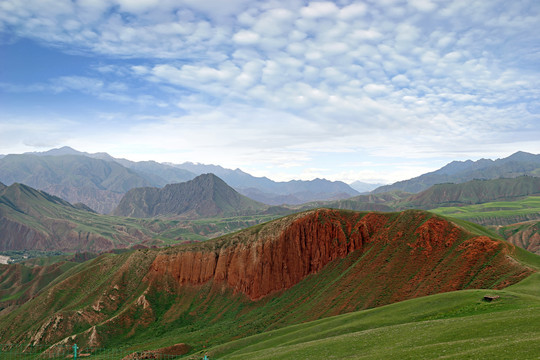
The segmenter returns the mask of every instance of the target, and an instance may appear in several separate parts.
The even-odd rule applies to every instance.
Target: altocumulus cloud
[[[115,60],[114,65],[95,67],[91,76],[74,75],[50,80],[49,84],[29,87],[29,92],[53,87],[58,92],[79,91],[98,98],[121,102],[144,102],[148,113],[152,113],[152,102],[158,107],[168,106],[170,113],[154,119],[153,126],[135,124],[128,130],[158,144],[172,153],[178,138],[189,134],[187,141],[204,162],[215,158],[217,153],[236,158],[246,165],[256,160],[287,168],[312,161],[318,151],[410,157],[432,156],[437,151],[454,156],[457,150],[488,154],[496,143],[509,148],[531,146],[538,138],[540,123],[536,104],[540,101],[539,42],[534,29],[540,22],[540,3],[533,0],[520,2],[467,0],[445,1],[416,0],[406,1],[270,1],[76,0],[5,0],[0,3],[0,30],[12,36],[31,39],[66,52]],[[147,96],[131,92],[131,83],[145,89]],[[223,141],[220,136],[239,136],[250,141]],[[4,91],[15,91],[17,84],[1,84]],[[109,75],[108,81],[99,80],[99,73]]]

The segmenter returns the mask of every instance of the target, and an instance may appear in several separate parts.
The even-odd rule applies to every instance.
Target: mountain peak
[[[540,163],[540,155],[535,155],[527,152],[521,151],[519,151],[502,160],[513,161],[527,161],[536,162]]]
[[[166,185],[163,189],[153,188],[135,188],[126,193],[113,213],[121,216],[142,217],[140,218],[158,216],[199,218],[227,214],[247,214],[259,210],[264,210],[267,206],[246,197],[238,193],[215,174],[207,173],[198,176],[192,180],[186,182]]]
[[[33,152],[29,154],[48,156],[70,155],[86,155],[86,153],[81,152],[72,148],[68,146],[64,146],[59,148],[54,148],[50,150],[43,152]]]

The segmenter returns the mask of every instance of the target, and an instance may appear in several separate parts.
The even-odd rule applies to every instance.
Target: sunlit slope
[[[519,283],[502,290],[466,290],[440,294],[409,300],[373,309],[361,311],[279,329],[221,345],[195,355],[209,354],[211,358],[228,359],[413,359],[430,358],[471,359],[485,358],[500,359],[537,359],[540,354],[540,274],[536,273]],[[517,258],[532,267],[540,268],[540,256],[520,253]],[[484,300],[485,295],[500,298],[490,301]]]

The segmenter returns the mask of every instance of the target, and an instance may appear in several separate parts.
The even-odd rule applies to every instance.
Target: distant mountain
[[[332,201],[316,202],[307,203],[300,206],[300,210],[304,210],[322,207],[337,209],[343,209],[359,211],[379,211],[388,212],[396,210],[395,204],[404,199],[408,198],[412,194],[399,191],[393,191],[385,193],[360,195],[346,199]]]
[[[124,193],[132,188],[153,185],[150,179],[115,162],[92,158],[79,155],[56,155],[58,156],[22,154],[23,155],[8,155],[0,160],[0,181],[8,185],[15,183],[22,183],[32,187],[60,197],[72,203],[82,202],[91,208],[101,213],[109,213],[120,200]]]
[[[395,190],[399,190],[413,193],[417,193],[426,189],[433,185],[445,183],[461,183],[476,179],[487,179],[510,178],[526,175],[535,176],[540,176],[540,154],[536,155],[524,152],[518,152],[506,158],[494,160],[486,159],[481,159],[477,161],[453,161],[440,169],[408,180],[400,181],[390,185],[381,186],[372,192],[379,193]]]
[[[241,195],[214,174],[203,174],[187,182],[167,185],[163,188],[146,187],[142,188],[135,188],[126,193],[113,213],[115,215],[141,218],[159,216],[192,218],[211,217],[221,215],[244,215],[264,211],[268,206]]]
[[[169,184],[185,182],[193,179],[198,175],[187,170],[164,164],[153,161],[147,161],[135,162],[123,159],[115,159],[114,161],[138,173],[143,175],[153,183],[153,186],[162,187]]]
[[[361,193],[366,193],[371,191],[377,188],[386,185],[381,183],[375,183],[377,184],[363,182],[359,181],[352,182],[354,183],[349,184],[350,187],[357,191]]]
[[[285,182],[276,182],[264,177],[255,177],[239,169],[233,170],[214,165],[197,164],[188,162],[181,164],[160,163],[153,161],[134,162],[129,160],[115,158],[106,153],[98,153],[92,154],[78,151],[69,147],[64,147],[43,152],[27,153],[19,156],[46,158],[70,156],[75,156],[93,159],[97,161],[114,162],[129,170],[131,174],[144,179],[145,184],[139,184],[129,188],[145,186],[158,187],[190,180],[201,174],[211,173],[215,174],[240,193],[256,200],[270,205],[293,204],[299,204],[311,201],[344,199],[360,194],[346,184],[339,181],[334,182],[323,179],[317,179],[309,181],[296,180]],[[90,196],[79,196],[75,193],[78,187],[58,183],[67,176],[63,171],[54,168],[50,171],[58,176],[52,181],[50,176],[42,177],[41,182],[31,182],[31,186],[44,190],[62,197],[73,203],[82,202],[101,213],[109,213],[117,204],[123,193],[129,189],[121,191],[113,197],[109,193],[91,195],[97,201],[89,203]],[[17,182],[25,183],[26,177],[23,170],[15,169],[16,176],[8,183]],[[31,162],[20,165],[30,171],[34,168],[35,164]],[[106,187],[101,186],[102,190],[111,190]],[[0,174],[2,170],[1,166],[2,160],[0,158]],[[63,191],[55,187],[61,186]],[[0,175],[0,182],[4,178]],[[84,176],[82,171],[79,175]]]
[[[52,156],[75,155],[83,156],[103,160],[116,162],[127,168],[135,171],[135,172],[149,180],[152,186],[157,186],[161,187],[167,184],[187,181],[196,177],[196,174],[173,166],[158,163],[154,161],[146,161],[136,162],[124,159],[115,158],[105,152],[93,153],[82,152],[66,146],[57,149],[53,149],[43,152],[26,153],[29,154],[39,156]]]
[[[444,206],[458,206],[485,203],[500,200],[510,200],[535,195],[540,195],[540,177],[524,176],[520,177],[488,180],[474,180],[458,184],[437,184],[417,194],[412,195],[406,199],[402,199],[395,204],[396,209],[414,208],[419,209],[431,209]]]
[[[324,179],[316,179],[308,181],[300,180],[294,180],[286,182],[277,182],[264,177],[256,177],[244,172],[239,169],[233,170],[214,165],[194,164],[196,163],[187,162],[182,164],[177,164],[171,165],[197,174],[212,173],[223,179],[226,183],[242,194],[258,201],[271,205],[291,204],[292,205],[319,200],[332,200],[348,198],[359,194],[358,192],[345,183],[340,181],[331,181]]]

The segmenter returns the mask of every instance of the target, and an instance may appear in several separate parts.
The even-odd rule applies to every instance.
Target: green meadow
[[[539,219],[540,217],[540,196],[531,196],[519,200],[511,201],[503,201],[491,202],[479,204],[455,207],[440,207],[429,211],[441,215],[471,221],[485,225],[502,225],[514,223],[521,221]]]
[[[189,357],[194,360],[207,353],[211,359],[403,359],[477,359],[481,358],[502,359],[539,359],[540,352],[540,273],[536,273],[519,283],[502,290],[466,290],[439,294],[405,301],[377,308],[342,315],[292,326],[260,334],[217,346]],[[533,268],[540,269],[540,257],[518,249],[520,260]],[[483,300],[486,295],[500,297],[492,301]]]

